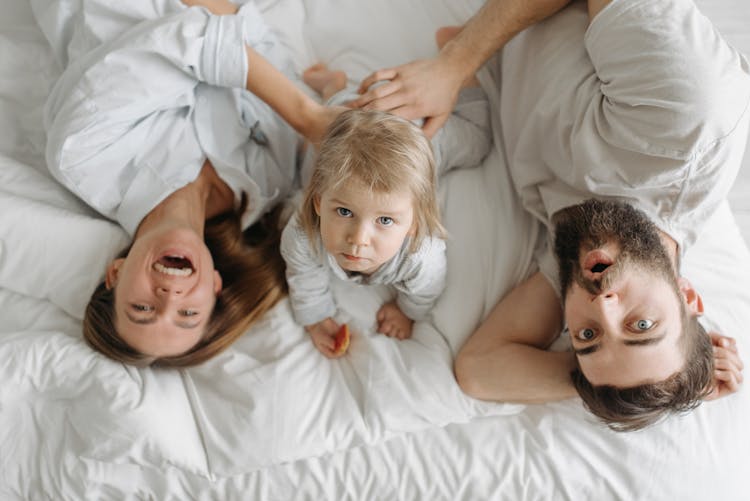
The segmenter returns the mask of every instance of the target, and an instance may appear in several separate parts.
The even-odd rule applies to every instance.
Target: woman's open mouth
[[[172,276],[187,277],[193,274],[194,268],[191,262],[187,257],[180,255],[164,255],[157,260],[153,265],[154,270],[160,273]]]

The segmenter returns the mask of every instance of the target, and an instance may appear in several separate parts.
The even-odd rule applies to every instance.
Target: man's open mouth
[[[602,273],[611,265],[600,262],[599,262],[592,266],[591,271],[594,273]]]

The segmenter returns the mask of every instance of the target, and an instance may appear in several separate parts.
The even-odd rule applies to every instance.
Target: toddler
[[[382,306],[376,314],[378,332],[400,339],[409,338],[414,321],[425,317],[444,288],[446,271],[444,230],[440,222],[437,200],[437,176],[451,169],[479,165],[491,145],[487,99],[480,88],[465,88],[452,116],[430,143],[416,124],[383,112],[360,110],[346,110],[334,121],[322,142],[306,187],[302,207],[290,220],[282,234],[281,251],[286,263],[291,305],[296,319],[308,332],[319,351],[331,359],[343,354],[335,351],[335,338],[340,327],[333,318],[337,309],[330,287],[330,276],[363,285],[388,284],[397,290],[396,300]],[[347,75],[316,64],[305,72],[304,81],[331,104],[343,104],[357,95],[345,88]]]

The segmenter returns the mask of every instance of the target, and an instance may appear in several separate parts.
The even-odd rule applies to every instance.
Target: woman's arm
[[[246,46],[248,65],[246,88],[265,102],[299,133],[307,139],[316,144],[321,140],[331,122],[344,108],[325,107],[314,100],[304,92],[285,75],[251,47]]]
[[[575,366],[573,352],[553,352],[545,350],[559,333],[562,325],[562,312],[559,300],[552,287],[540,272],[536,274],[517,287],[498,303],[488,317],[460,350],[455,362],[456,378],[463,391],[475,398],[502,402],[539,403],[564,399],[577,396],[569,375]]]
[[[250,46],[246,45],[247,69],[246,88],[265,102],[302,136],[314,143],[318,143],[324,134],[329,124],[343,108],[329,108],[321,105],[306,94],[284,74]],[[215,15],[234,15],[238,13],[239,6],[227,0],[181,0],[185,5],[203,7]]]

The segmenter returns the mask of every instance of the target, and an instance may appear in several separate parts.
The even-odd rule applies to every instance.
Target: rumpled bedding
[[[448,229],[448,285],[429,321],[417,323],[412,339],[399,342],[375,333],[374,311],[392,292],[337,283],[333,286],[343,316],[354,332],[348,355],[334,362],[322,357],[292,318],[288,302],[284,300],[226,352],[199,367],[183,370],[130,368],[92,352],[80,338],[80,318],[89,294],[102,275],[105,263],[128,243],[123,230],[89,210],[47,175],[41,109],[59,68],[26,3],[1,0],[0,35],[0,237],[0,499],[10,499],[743,499],[750,495],[750,481],[745,470],[750,449],[750,396],[746,390],[635,434],[618,434],[595,422],[577,400],[529,406],[480,402],[464,396],[453,379],[452,356],[501,296],[534,268],[532,256],[542,231],[520,207],[509,182],[500,133],[499,114],[494,112],[495,145],[481,167],[450,173],[441,185],[444,221]],[[463,22],[482,2],[455,3],[448,0],[397,1],[265,0],[256,2],[293,55],[298,71],[319,60],[344,70],[356,82],[375,68],[433,54],[435,27]],[[736,337],[741,351],[748,349],[746,326],[750,324],[750,254],[729,205],[724,203],[684,262],[685,273],[703,294],[709,326]],[[750,22],[750,13],[739,0],[719,2]],[[486,88],[494,111],[499,101],[498,82]]]

